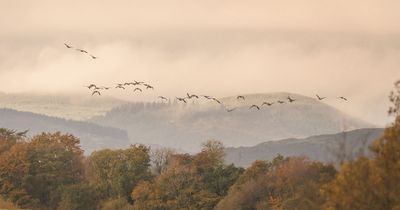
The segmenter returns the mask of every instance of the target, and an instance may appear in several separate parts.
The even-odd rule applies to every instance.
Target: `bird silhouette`
[[[161,96],[157,97],[160,98],[162,100],[169,100],[165,97]]]
[[[316,95],[318,99],[318,100],[322,100],[326,98],[327,97],[320,97],[317,93]]]
[[[90,54],[90,56],[92,59],[96,59],[99,58],[95,56]]]
[[[63,44],[68,48],[74,48],[72,46],[65,43]]]
[[[187,93],[188,98],[187,96],[188,99],[194,98],[198,99],[200,97],[194,94],[191,94]]]
[[[210,98],[219,104],[222,104],[220,100],[219,102],[219,100],[215,98]]]
[[[147,89],[154,89],[154,87],[148,84],[143,84],[146,88]]]
[[[118,89],[117,88],[121,89],[125,89],[124,84],[116,84],[118,85],[114,88]]]
[[[99,94],[97,95],[101,96],[101,93],[100,92],[96,90],[97,91],[93,91],[92,93],[92,97],[94,94]]]
[[[142,89],[140,88],[136,88],[133,90],[134,92],[138,91],[142,92]]]
[[[84,53],[89,53],[85,50],[81,49],[75,49],[78,51]]]
[[[291,103],[295,101],[296,101],[296,99],[292,99],[289,95],[287,98],[289,101]]]
[[[261,105],[261,106],[266,105],[270,106],[274,104],[275,103],[263,102]]]
[[[260,107],[256,105],[252,105],[248,108],[250,109],[255,108],[258,110],[260,110]]]
[[[227,112],[231,112],[237,109],[235,108],[237,107],[231,109],[227,109]]]
[[[280,104],[284,104],[285,102],[280,100],[276,101]]]
[[[203,95],[202,96],[207,99],[212,100],[212,97],[211,96]]]
[[[240,95],[238,97],[237,95],[237,100],[241,99],[244,100],[245,100],[245,97]]]
[[[348,99],[342,96],[340,97],[339,98],[345,101],[348,101]]]
[[[177,97],[175,98],[179,101],[183,101],[181,102],[187,103],[187,102],[185,98],[181,98]]]
[[[132,85],[140,85],[145,83],[143,82],[134,80],[134,84]]]
[[[88,89],[95,88],[96,88],[96,85],[95,84],[91,84],[87,86],[84,86],[88,88]]]

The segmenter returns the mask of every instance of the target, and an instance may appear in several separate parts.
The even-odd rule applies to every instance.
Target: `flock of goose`
[[[185,104],[192,99],[198,99],[203,98],[224,106],[227,112],[232,112],[239,107],[229,108],[226,106],[218,99],[214,97],[207,95],[199,95],[187,93],[185,97],[175,97],[176,100]],[[132,82],[119,83],[113,88],[118,89],[127,90],[128,86],[133,86],[133,92],[137,91],[141,92],[144,90],[154,90],[154,87],[144,82],[136,81]],[[251,109],[261,110],[261,107],[266,106],[271,106],[276,103],[279,104],[292,103],[298,100],[289,96],[284,100],[279,100],[271,102],[264,101],[261,105],[253,104],[248,108]],[[98,86],[94,84],[91,84],[85,87],[92,91],[92,95],[101,95],[101,91],[105,90],[109,90],[111,87],[102,86]],[[246,97],[242,95],[236,96],[236,100],[241,101],[245,101]],[[158,96],[158,99],[162,101],[169,101],[170,99],[166,97],[162,96]],[[320,102],[328,97],[322,97],[317,94],[316,97]],[[348,99],[342,96],[337,98],[344,101],[348,101]]]
[[[74,49],[79,52],[85,54],[89,55],[92,59],[96,59],[99,58],[91,54],[87,51],[83,49],[73,47],[72,45],[64,43],[65,47],[69,49]]]
[[[135,80],[132,82],[117,83],[114,89],[118,89],[125,90],[132,85],[133,88],[133,92],[143,92],[143,90],[154,90],[154,87],[151,85],[142,81],[137,81]],[[223,106],[227,112],[232,112],[239,107],[229,108],[224,105],[221,101],[214,97],[206,95],[201,95],[191,94],[187,93],[185,97],[175,97],[178,102],[187,103],[191,99],[200,99],[200,97],[204,98],[204,99],[212,101],[219,104]],[[261,105],[253,104],[248,108],[251,109],[261,110],[261,107],[266,106],[271,106],[276,103],[279,104],[292,103],[298,100],[289,96],[285,100],[278,100],[275,102],[263,102]],[[101,96],[101,91],[105,91],[110,89],[113,87],[99,86],[95,84],[91,84],[86,86],[91,92],[92,96],[96,95]],[[82,49],[76,48],[68,44],[64,43],[65,46],[69,49],[74,49],[81,53],[88,54],[93,60],[99,58],[91,54],[87,51]],[[235,98],[238,100],[245,101],[246,99],[244,95],[240,95]],[[322,97],[316,94],[316,97],[320,102],[328,97]],[[163,96],[158,96],[158,99],[164,101],[168,101],[169,99]],[[348,99],[342,96],[337,98],[344,101],[348,101]]]

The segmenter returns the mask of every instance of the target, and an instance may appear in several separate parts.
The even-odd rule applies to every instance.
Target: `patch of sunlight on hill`
[[[0,108],[5,108],[45,115],[53,117],[56,117],[73,120],[86,120],[96,116],[103,115],[112,109],[126,103],[125,101],[109,97],[94,98],[89,95],[58,95],[22,94],[8,94],[0,93]]]

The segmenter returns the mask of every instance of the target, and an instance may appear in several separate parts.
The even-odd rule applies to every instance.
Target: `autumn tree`
[[[7,151],[0,155],[0,192],[1,196],[9,200],[19,207],[29,207],[31,208],[39,206],[39,201],[37,198],[33,198],[28,192],[25,186],[25,181],[29,175],[31,164],[27,157],[28,149],[28,145],[24,143],[20,143],[13,146]]]
[[[159,175],[165,169],[172,159],[173,155],[176,153],[173,149],[165,148],[161,148],[157,149],[151,150],[151,159],[152,167],[154,174]]]
[[[398,117],[400,113],[400,80],[399,80],[394,84],[395,86],[395,90],[391,92],[389,96],[389,100],[392,104],[389,108],[388,112],[390,116],[391,115],[394,115],[392,116]]]
[[[223,165],[223,146],[220,142],[210,141],[204,144],[201,152],[195,155],[184,154],[174,155],[172,160],[162,172],[151,182],[142,182],[133,190],[132,195],[135,209],[209,209],[213,209],[220,199],[226,195],[229,188],[237,179],[243,170],[232,165]]]
[[[93,210],[98,209],[99,202],[98,197],[98,193],[95,188],[86,183],[81,183],[77,184],[64,186],[60,189],[61,193],[60,202],[58,203],[57,210]]]
[[[17,131],[4,128],[0,128],[0,155],[4,152],[8,150],[14,145],[19,142],[23,141],[25,139],[27,131],[21,132],[17,132]]]
[[[394,123],[389,127],[385,129],[383,136],[373,142],[370,148],[372,153],[371,158],[359,158],[352,162],[347,162],[343,164],[335,180],[334,180],[323,188],[323,191],[328,200],[326,204],[326,208],[331,210],[338,209],[342,210],[365,209],[400,209],[400,152],[400,118],[399,114],[400,106],[400,82],[396,82],[396,92],[391,92],[390,100],[393,104],[388,113],[396,117]]]
[[[124,198],[128,201],[130,201],[130,194],[133,188],[141,181],[149,180],[151,178],[149,148],[143,145],[132,145],[131,148],[118,150],[102,150],[94,152],[89,158],[89,162],[92,180],[91,181],[102,194],[103,198]]]
[[[57,205],[60,195],[59,187],[61,186],[79,183],[83,178],[83,169],[82,164],[83,152],[80,148],[79,143],[79,139],[71,135],[64,135],[60,133],[43,133],[34,137],[28,142],[18,143],[11,147],[9,151],[3,153],[0,157],[0,191],[3,196],[11,200],[20,207],[26,208],[55,209]]]
[[[266,161],[257,161],[249,168],[243,174],[235,185],[231,187],[227,196],[217,204],[216,209],[230,209],[234,210],[249,209],[269,209],[274,210],[283,209],[316,210],[320,208],[324,202],[323,198],[319,193],[319,187],[331,180],[334,176],[335,170],[332,166],[310,161],[304,158],[285,158],[279,156],[270,162]]]

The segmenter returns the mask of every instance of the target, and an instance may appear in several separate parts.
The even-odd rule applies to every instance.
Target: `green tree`
[[[333,166],[309,161],[304,158],[285,158],[278,156],[272,162],[261,161],[257,161],[249,168],[243,174],[235,185],[231,187],[227,196],[217,204],[216,209],[230,209],[234,210],[249,209],[269,209],[273,210],[280,209],[294,209],[315,210],[320,209],[325,201],[323,197],[319,195],[319,187],[334,178],[335,170]]]
[[[58,210],[93,210],[98,209],[98,197],[96,189],[89,185],[88,184],[80,183],[81,184],[77,184],[66,186],[61,188],[61,198],[59,203],[58,204]]]
[[[91,181],[103,194],[103,198],[123,198],[130,201],[130,194],[133,188],[141,181],[149,180],[151,178],[149,148],[142,145],[134,145],[129,148],[124,150],[103,150],[92,153],[89,159],[90,170],[92,180]]]
[[[21,132],[17,132],[17,131],[4,128],[0,128],[0,155],[4,152],[8,150],[14,145],[19,142],[21,142],[25,139],[27,131]]]
[[[25,181],[29,173],[31,165],[30,161],[27,159],[28,147],[27,143],[20,143],[13,146],[7,151],[0,155],[0,192],[1,196],[9,200],[19,207],[26,208],[28,207],[33,208],[38,206],[39,202],[37,198],[33,198],[27,191],[25,187]]]
[[[204,144],[201,153],[194,155],[184,154],[178,155],[174,155],[171,162],[167,166],[152,182],[142,182],[132,191],[132,198],[134,201],[134,209],[209,209],[213,209],[220,199],[226,195],[229,188],[235,182],[244,169],[237,168],[232,165],[227,166],[223,164],[223,146],[220,142],[211,141]]]
[[[117,198],[115,199],[107,200],[102,204],[100,209],[103,210],[130,210],[134,208],[128,203],[128,201],[124,198]]]
[[[27,208],[56,209],[60,194],[58,188],[61,186],[73,184],[81,182],[83,178],[83,169],[82,165],[83,153],[79,146],[79,140],[71,135],[64,135],[60,133],[43,133],[34,137],[27,143],[18,143],[11,147],[11,149],[0,156],[0,186],[1,194],[11,200],[20,207]]]

